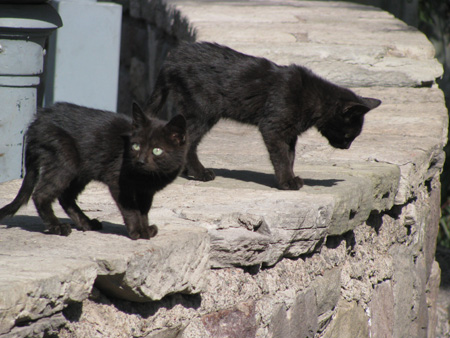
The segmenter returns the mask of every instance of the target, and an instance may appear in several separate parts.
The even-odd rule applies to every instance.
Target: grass
[[[450,248],[450,200],[446,200],[448,201],[442,206],[441,211],[441,216],[439,224],[439,230],[437,240],[438,245]]]

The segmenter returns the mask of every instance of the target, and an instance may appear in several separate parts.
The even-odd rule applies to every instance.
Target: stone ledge
[[[191,309],[173,309],[174,323],[190,318],[193,324],[179,324],[181,328],[153,324],[154,331],[189,337],[211,337],[228,313],[246,315],[252,331],[265,338],[281,331],[289,336],[298,329],[323,332],[332,318],[354,315],[358,321],[365,322],[364,310],[379,309],[380,303],[369,301],[385,294],[392,294],[388,301],[396,315],[389,328],[403,334],[413,320],[400,318],[414,305],[415,312],[424,302],[424,289],[433,257],[433,236],[423,235],[434,231],[433,220],[439,188],[438,177],[444,160],[442,148],[446,141],[448,117],[441,90],[434,88],[407,88],[431,84],[443,69],[433,57],[433,49],[424,36],[380,10],[346,3],[289,1],[222,2],[171,1],[188,19],[192,26],[171,8],[165,7],[158,13],[176,17],[177,28],[171,26],[171,20],[158,20],[149,10],[152,1],[131,0],[132,15],[143,20],[150,14],[149,26],[159,26],[167,34],[181,34],[178,38],[193,38],[192,25],[199,39],[219,42],[248,53],[267,57],[280,64],[297,63],[305,65],[332,81],[352,87],[359,94],[383,99],[383,105],[367,115],[364,131],[348,151],[335,150],[314,130],[299,138],[295,170],[307,183],[299,192],[278,191],[274,186],[273,170],[259,133],[251,127],[223,121],[206,137],[199,150],[201,160],[216,171],[217,180],[205,183],[180,179],[156,196],[150,215],[151,221],[159,226],[161,233],[150,241],[132,241],[128,239],[119,214],[106,189],[98,184],[91,184],[80,198],[80,205],[90,216],[99,218],[106,225],[103,233],[83,233],[75,231],[67,238],[41,234],[43,227],[32,205],[23,208],[15,218],[3,220],[0,226],[0,335],[26,330],[14,325],[59,326],[62,318],[56,317],[48,323],[38,320],[58,313],[71,302],[86,300],[94,284],[103,292],[134,301],[156,300],[172,293],[203,293],[199,314]],[[0,185],[0,206],[10,202],[20,186],[20,180]],[[315,299],[318,306],[299,329],[295,321]],[[233,268],[208,270],[210,266],[217,268],[270,266],[253,276]],[[342,319],[332,322],[328,333],[339,332]],[[354,248],[339,240],[348,239],[353,232],[356,237]],[[388,292],[369,293],[383,281]],[[409,296],[407,303],[397,296],[402,287]],[[407,271],[393,269],[402,263],[410,267]],[[332,246],[332,235],[337,235],[338,246]],[[309,254],[304,265],[302,259],[288,260]],[[191,315],[179,319],[177,311]],[[58,217],[67,217],[58,208]],[[372,320],[383,327],[375,315]],[[385,251],[395,246],[389,255]],[[356,257],[347,255],[350,249]]]
[[[400,87],[414,87],[433,83],[442,73],[442,66],[434,57],[434,49],[423,34],[387,13],[377,8],[348,3],[293,1],[257,1],[221,2],[169,0],[187,17],[196,31],[197,41],[213,41],[224,44],[247,54],[265,57],[279,64],[297,63],[308,67],[318,74],[338,84],[353,87],[370,87],[377,86]]]
[[[135,301],[154,301],[174,293],[195,294],[201,292],[204,286],[204,275],[209,266],[209,239],[206,232],[200,228],[185,226],[181,229],[170,225],[161,227],[156,240],[148,241],[143,240],[133,241],[127,238],[125,226],[106,222],[101,233],[76,231],[68,237],[55,236],[42,234],[43,226],[31,205],[20,211],[16,217],[2,220],[0,246],[0,334],[7,332],[16,325],[35,321],[40,318],[49,316],[61,311],[71,302],[80,302],[87,298],[95,282],[97,286],[107,293]],[[104,203],[110,200],[107,189],[99,184],[91,184],[84,198],[101,199],[101,204],[89,203],[86,209],[101,209],[100,213],[109,212],[117,214],[108,220],[115,222],[115,217],[120,219],[120,215],[112,204]],[[20,180],[3,183],[0,188],[2,206],[4,201],[3,196],[10,194],[18,187]],[[57,216],[64,218],[63,210],[57,210]],[[101,217],[102,222],[108,217]]]

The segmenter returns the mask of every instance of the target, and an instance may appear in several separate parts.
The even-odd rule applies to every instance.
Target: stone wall
[[[198,299],[188,303],[187,308],[171,310],[173,318],[178,318],[176,328],[164,329],[151,337],[309,337],[318,336],[326,337],[433,337],[436,319],[435,304],[440,273],[439,266],[434,260],[435,242],[439,217],[439,174],[442,163],[442,152],[424,181],[419,182],[402,202],[380,210],[372,210],[367,220],[350,231],[326,237],[320,229],[314,230],[319,240],[311,242],[304,255],[293,254],[294,260],[281,259],[279,255],[271,257],[262,237],[251,254],[234,254],[230,259],[230,252],[242,245],[237,239],[228,241],[221,235],[212,236],[212,266],[219,268],[238,266],[208,272],[206,289],[201,295],[201,305],[197,305]],[[125,36],[125,40],[146,50],[129,56],[131,60],[129,69],[131,96],[141,103],[147,99],[167,51],[181,40],[195,41],[195,30],[176,8],[160,1],[136,1],[131,1],[128,21],[131,34]],[[281,256],[289,256],[287,247],[275,249],[284,252]],[[221,36],[212,34],[215,42]],[[133,36],[138,36],[140,41],[133,41]],[[212,212],[205,207],[204,213]],[[140,30],[137,35],[132,29]]]
[[[207,40],[222,43],[247,53],[267,57],[280,64],[301,63],[334,82],[352,87],[360,95],[378,97],[384,104],[367,115],[364,130],[349,150],[333,150],[316,131],[308,131],[298,142],[295,169],[307,183],[299,192],[275,190],[272,167],[257,129],[224,121],[212,130],[199,147],[200,159],[217,173],[215,181],[204,183],[180,178],[156,196],[149,218],[160,227],[160,234],[150,241],[132,241],[126,238],[121,217],[103,185],[91,184],[80,198],[80,207],[104,223],[103,233],[74,231],[67,239],[40,234],[41,225],[32,206],[23,209],[17,217],[0,222],[0,337],[41,336],[52,333],[65,337],[227,338],[356,337],[436,337],[436,296],[441,273],[434,256],[440,209],[440,173],[444,161],[443,146],[446,142],[448,117],[442,93],[433,83],[443,70],[434,58],[433,48],[423,35],[388,14],[374,8],[339,2],[281,1],[216,2],[212,1],[170,1],[170,5],[152,0],[132,0],[125,7],[121,79],[121,97],[124,108],[132,98],[143,104],[153,85],[156,73],[169,48],[180,40]],[[20,180],[0,185],[0,206],[10,201],[20,187]]]

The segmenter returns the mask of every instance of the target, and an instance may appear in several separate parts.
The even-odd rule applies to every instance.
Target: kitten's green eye
[[[163,151],[162,149],[158,148],[154,148],[152,151],[155,156],[158,156],[162,155]]]
[[[131,146],[134,151],[139,151],[140,149],[140,145],[137,143],[133,143]]]

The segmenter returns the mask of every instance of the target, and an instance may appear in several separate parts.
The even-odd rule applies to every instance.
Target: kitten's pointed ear
[[[186,120],[184,116],[180,114],[178,114],[169,121],[166,126],[166,130],[168,130],[170,139],[174,142],[179,145],[183,145],[186,141]]]
[[[382,102],[382,101],[378,99],[372,98],[361,97],[361,99],[364,105],[370,110],[371,110],[379,106]]]
[[[144,125],[145,123],[149,121],[149,120],[144,113],[140,106],[135,102],[133,102],[132,105],[132,111],[133,127],[136,128],[137,128]]]
[[[186,131],[186,120],[184,116],[180,114],[179,114],[174,117],[168,122],[167,126],[179,128],[181,130]]]
[[[363,115],[370,111],[371,110],[377,107],[381,104],[381,100],[370,98],[366,98],[360,97],[360,102],[356,102],[350,101],[345,104],[343,109],[343,113],[346,115],[356,116],[359,115]]]

